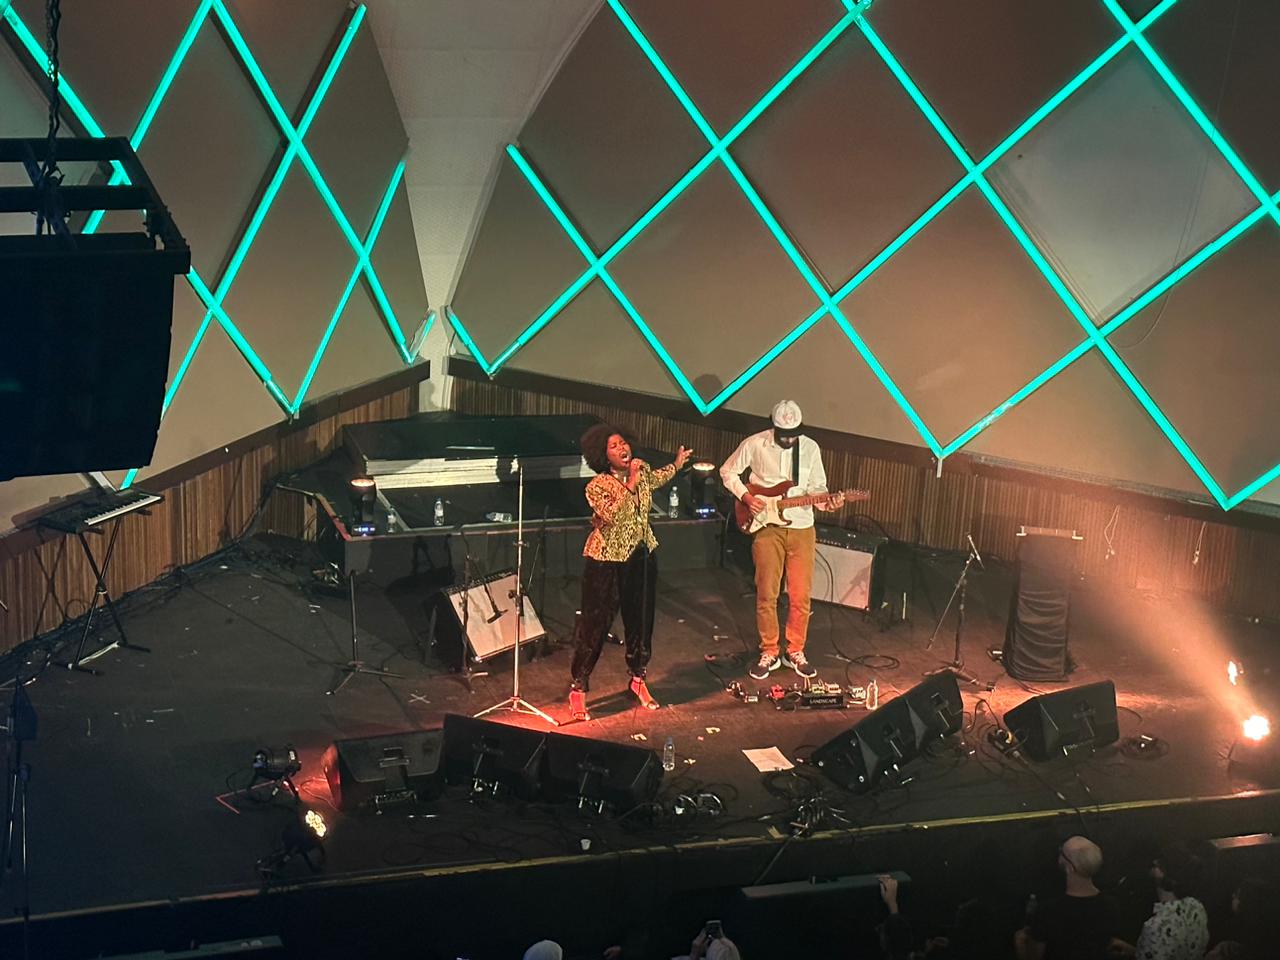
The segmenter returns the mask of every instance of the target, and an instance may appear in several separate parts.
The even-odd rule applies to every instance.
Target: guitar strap
[[[796,443],[792,448],[792,454],[791,477],[793,486],[798,485],[799,481],[800,449],[801,444],[798,438]]]

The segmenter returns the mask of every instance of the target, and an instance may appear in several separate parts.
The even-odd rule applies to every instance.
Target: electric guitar
[[[789,526],[791,522],[783,518],[782,513],[787,507],[808,506],[823,503],[842,494],[846,503],[869,500],[871,495],[869,491],[853,489],[841,491],[789,497],[784,497],[785,491],[794,484],[788,480],[770,487],[750,483],[746,484],[748,492],[764,499],[766,506],[758,513],[753,513],[746,503],[740,499],[735,503],[735,518],[738,526],[744,533],[751,534],[764,527],[771,526]]]

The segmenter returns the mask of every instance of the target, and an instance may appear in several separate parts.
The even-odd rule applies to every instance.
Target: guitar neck
[[[796,497],[784,498],[779,501],[779,509],[783,509],[791,507],[809,506],[824,502],[838,495],[835,491],[826,493],[801,496]],[[852,491],[845,491],[847,497]]]

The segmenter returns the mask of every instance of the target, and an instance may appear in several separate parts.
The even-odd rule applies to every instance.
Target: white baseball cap
[[[800,407],[793,400],[781,400],[772,408],[771,421],[773,426],[779,430],[792,431],[799,429],[802,423],[802,413]]]

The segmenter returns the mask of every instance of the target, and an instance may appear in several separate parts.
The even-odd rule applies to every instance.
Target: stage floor
[[[130,600],[124,618],[131,640],[152,652],[114,649],[94,661],[99,677],[49,667],[27,688],[39,717],[39,740],[27,746],[31,914],[198,897],[261,887],[255,861],[276,849],[281,827],[295,814],[283,795],[268,804],[217,798],[247,780],[255,749],[293,744],[302,756],[302,798],[330,821],[325,878],[384,875],[464,864],[509,864],[581,854],[588,839],[598,852],[785,837],[793,805],[789,778],[764,778],[741,750],[774,746],[796,761],[865,714],[860,710],[783,712],[766,702],[743,703],[723,691],[732,678],[755,690],[745,668],[755,659],[754,598],[749,581],[726,569],[685,572],[661,581],[650,684],[663,709],[644,712],[626,693],[622,648],[607,644],[588,696],[593,720],[565,726],[563,732],[655,747],[674,737],[678,768],[663,781],[664,798],[710,790],[726,803],[724,816],[621,825],[580,819],[569,809],[451,799],[382,814],[339,815],[331,809],[319,757],[331,740],[437,725],[446,712],[472,714],[512,693],[509,658],[468,689],[423,643],[424,599],[412,584],[360,586],[358,610],[362,655],[404,679],[357,676],[333,697],[325,694],[350,651],[347,599],[319,591],[310,570],[321,565],[306,544],[261,538]],[[1080,820],[1109,806],[1186,798],[1267,797],[1228,771],[1227,756],[1239,731],[1239,695],[1226,681],[1229,654],[1254,662],[1277,640],[1275,628],[1211,615],[1182,600],[1078,588],[1072,601],[1072,651],[1079,666],[1069,683],[1029,688],[1009,678],[985,653],[1002,642],[1011,574],[991,564],[971,575],[963,649],[970,670],[996,684],[993,692],[964,687],[967,733],[910,768],[910,784],[857,799],[827,785],[830,805],[843,812],[824,827],[839,832],[1072,811]],[[829,605],[816,605],[807,652],[823,678],[861,684],[875,676],[882,701],[918,683],[924,671],[950,656],[954,620],[948,618],[932,650],[925,648],[960,567],[961,557],[918,553],[908,620],[896,622]],[[1120,746],[1033,768],[1001,755],[984,739],[994,719],[1035,692],[1107,678],[1117,685],[1122,741],[1144,734],[1161,740],[1156,750],[1136,755]],[[521,669],[522,696],[564,721],[570,649],[554,642]],[[568,641],[578,598],[576,580],[549,578],[529,591],[552,639]],[[2,892],[5,909],[21,906],[21,885],[12,873]],[[289,880],[307,879],[295,861]]]

